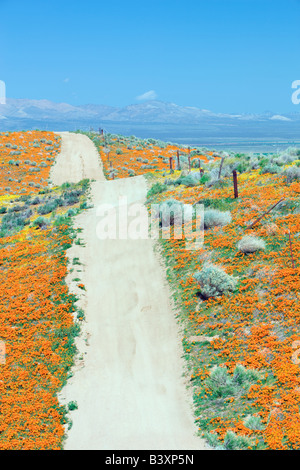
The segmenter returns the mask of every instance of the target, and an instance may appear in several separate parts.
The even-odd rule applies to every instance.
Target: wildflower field
[[[71,425],[67,409],[59,405],[57,394],[69,376],[75,353],[74,338],[79,334],[82,312],[76,312],[76,295],[70,294],[64,279],[68,270],[66,252],[78,235],[76,230],[72,228],[72,216],[86,207],[85,196],[88,186],[88,180],[73,186],[67,183],[60,187],[51,189],[47,186],[50,167],[60,147],[60,138],[50,132],[33,131],[18,133],[0,134],[0,160],[1,164],[0,191],[0,340],[5,346],[5,361],[1,360],[0,369],[0,450],[10,450],[61,449],[66,427]],[[18,154],[11,155],[16,146]],[[40,171],[28,171],[33,168]],[[8,184],[10,189],[5,189]]]
[[[182,328],[182,343],[194,399],[195,419],[200,435],[205,437],[210,446],[217,449],[300,449],[300,319],[299,300],[300,274],[299,261],[300,239],[300,150],[292,148],[278,154],[245,154],[229,152],[216,152],[203,148],[190,148],[156,140],[105,134],[86,133],[97,146],[107,180],[145,174],[149,187],[147,203],[160,203],[160,222],[163,230],[168,224],[172,234],[174,220],[184,204],[188,204],[195,210],[200,203],[204,208],[204,245],[196,250],[187,249],[186,238],[159,239],[158,248],[163,255],[176,306],[176,317]],[[72,424],[69,412],[77,406],[73,401],[66,407],[59,405],[57,394],[70,376],[76,350],[73,339],[79,334],[84,312],[76,307],[77,297],[69,292],[65,280],[68,271],[76,271],[77,259],[69,267],[65,251],[74,243],[80,244],[79,231],[72,227],[72,217],[87,207],[89,180],[53,188],[49,184],[49,173],[60,147],[60,137],[52,132],[31,131],[0,134],[0,314],[0,340],[5,346],[6,357],[0,364],[0,449],[62,449],[66,431]],[[80,281],[79,274],[74,273],[79,291],[84,296],[85,286]],[[234,197],[233,172],[237,175],[239,197]],[[166,218],[164,211],[171,205],[174,218]]]
[[[192,205],[204,204],[204,243],[201,249],[186,250],[185,239],[160,240],[160,250],[165,258],[168,279],[172,287],[177,307],[177,316],[184,332],[183,345],[193,391],[196,419],[200,435],[204,435],[211,447],[218,449],[300,449],[300,360],[298,356],[300,349],[299,269],[300,231],[300,150],[290,149],[280,154],[239,154],[221,152],[217,155],[204,149],[194,149],[166,144],[159,141],[113,136],[101,137],[90,135],[98,147],[108,178],[116,170],[114,177],[127,177],[131,168],[135,174],[146,173],[149,184],[148,203],[184,203]],[[232,173],[235,169],[238,180],[238,198],[234,197]],[[169,166],[169,156],[175,154],[173,168]],[[175,156],[178,149],[180,153],[180,170]],[[187,152],[193,157],[191,167],[187,161]],[[113,162],[109,168],[108,151]],[[203,172],[199,175],[199,157]],[[271,210],[256,222],[269,208]]]

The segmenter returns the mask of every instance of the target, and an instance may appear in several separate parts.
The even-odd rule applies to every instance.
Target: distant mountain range
[[[300,121],[300,113],[278,115],[270,112],[263,114],[228,114],[214,113],[208,110],[191,107],[180,106],[173,103],[169,103],[153,100],[124,107],[115,107],[103,105],[97,105],[91,104],[76,106],[65,103],[57,103],[47,100],[7,99],[6,105],[0,105],[0,119],[2,124],[19,120],[28,120],[28,123],[33,120],[41,120],[58,122],[61,121],[67,121],[71,122],[81,120],[85,123],[91,121],[100,120],[111,122],[129,122],[148,123],[181,124],[194,124],[209,121],[213,122],[221,120],[225,122],[254,121],[279,121],[283,122]]]
[[[224,114],[194,107],[189,107],[153,100],[148,101],[123,107],[89,104],[76,106],[65,103],[57,103],[47,100],[7,99],[6,104],[0,104],[0,131],[31,129],[63,130],[92,129],[97,130],[101,128],[114,133],[133,134],[139,137],[152,137],[184,143],[191,143],[204,144],[208,142],[226,141],[226,139],[269,140],[275,141],[284,139],[289,141],[300,140],[300,113],[279,114],[270,112],[259,114]]]

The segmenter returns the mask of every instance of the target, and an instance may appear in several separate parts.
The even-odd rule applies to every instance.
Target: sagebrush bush
[[[190,187],[198,185],[200,180],[200,173],[196,172],[195,172],[188,173],[190,174],[180,176],[175,182],[177,184],[181,184]]]
[[[283,171],[283,176],[284,174],[287,183],[290,183],[299,179],[300,179],[300,168],[296,166],[292,166]]]
[[[38,227],[42,229],[46,229],[49,224],[48,220],[45,218],[40,216],[32,222],[32,226],[34,227]]]
[[[183,203],[174,199],[170,199],[160,204],[159,213],[160,223],[162,227],[168,227],[171,225],[178,224],[182,223],[183,219]]]
[[[209,209],[205,211],[204,216],[204,228],[207,229],[212,228],[210,227],[224,226],[230,223],[231,223],[232,219],[230,211],[222,212],[216,209]]]
[[[226,450],[240,450],[247,449],[252,446],[251,440],[246,436],[240,435],[238,435],[232,431],[228,430],[226,434],[224,440],[224,446]]]
[[[236,386],[233,382],[232,378],[228,373],[227,368],[223,367],[216,367],[211,371],[210,375],[206,381],[206,384],[215,397],[223,397],[232,396],[236,394]]]
[[[254,369],[248,369],[242,365],[241,364],[237,364],[234,370],[233,377],[233,381],[239,385],[241,386],[245,386],[247,387],[250,383],[254,383],[256,381],[260,378],[260,376],[259,372]]]
[[[245,427],[246,427],[251,430],[263,430],[264,428],[264,426],[262,422],[260,417],[258,416],[249,415],[249,416],[245,418],[244,423]]]
[[[147,194],[147,198],[151,197],[152,196],[163,192],[168,189],[167,185],[165,184],[159,183],[161,182],[156,182],[150,189]]]
[[[32,205],[36,205],[41,203],[41,201],[39,197],[38,196],[34,198],[31,202]]]
[[[206,432],[204,435],[205,439],[207,440],[209,445],[213,448],[219,448],[220,446],[220,441],[217,434],[216,433]]]
[[[210,376],[206,380],[206,385],[210,390],[215,398],[227,397],[228,396],[241,396],[245,395],[248,391],[251,385],[259,380],[260,376],[259,372],[253,369],[248,369],[241,365],[242,364],[237,364],[234,370],[233,375],[230,375],[227,368],[225,367],[218,366],[212,369]]]
[[[58,206],[58,204],[56,200],[48,202],[47,203],[43,205],[38,208],[37,212],[42,215],[45,215],[55,210]]]
[[[237,285],[237,280],[232,276],[227,274],[221,267],[214,265],[210,263],[204,263],[203,268],[194,275],[195,280],[199,283],[200,289],[202,295],[207,298],[220,296],[227,293],[232,292],[236,289]]]
[[[266,246],[264,240],[263,240],[258,237],[257,237],[250,235],[245,235],[237,244],[237,249],[243,253],[255,253],[253,252],[264,250]]]
[[[272,174],[276,174],[280,173],[281,169],[277,164],[270,163],[266,163],[268,164],[264,165],[260,172],[261,174],[265,174],[267,173]]]
[[[25,226],[26,225],[30,223],[30,219],[29,219],[32,214],[32,212],[30,209],[26,209],[21,211],[16,212],[14,211],[6,213],[2,218],[1,225],[1,231],[8,231],[19,230]]]

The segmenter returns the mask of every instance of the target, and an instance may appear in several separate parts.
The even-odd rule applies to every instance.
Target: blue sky
[[[300,80],[300,62],[299,58],[300,30],[299,26],[300,0],[178,0],[87,0],[83,2],[67,0],[0,0],[0,79],[5,81],[8,98],[46,99],[74,104],[94,103],[121,106],[141,102],[143,98],[154,98],[187,106],[194,106],[218,112],[262,112],[268,110],[275,112],[300,112],[300,107],[291,103],[291,85],[294,80]]]

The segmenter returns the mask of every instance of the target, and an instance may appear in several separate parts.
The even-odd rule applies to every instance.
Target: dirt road
[[[95,206],[76,217],[76,226],[84,228],[80,236],[85,241],[85,247],[74,245],[68,252],[68,258],[79,257],[82,265],[73,265],[79,272],[74,271],[68,275],[67,281],[72,291],[78,292],[73,278],[80,277],[87,290],[81,302],[86,316],[82,335],[77,344],[79,353],[73,376],[60,394],[60,402],[78,401],[78,409],[71,412],[73,424],[65,444],[65,449],[146,449],[151,450],[204,449],[204,442],[195,435],[197,429],[194,424],[191,395],[187,391],[183,376],[184,364],[178,326],[169,301],[170,294],[165,275],[158,256],[154,252],[154,242],[150,240],[98,240],[96,230],[100,217],[96,215],[97,207],[104,202],[118,206],[120,196],[127,196],[130,204],[144,202],[147,189],[144,177],[105,181],[98,159],[96,150],[92,143],[84,136],[63,133],[63,148],[51,175],[53,183],[60,184],[64,181],[76,181],[88,176],[97,180],[92,183],[91,201]],[[82,164],[77,162],[79,153],[82,157]]]

